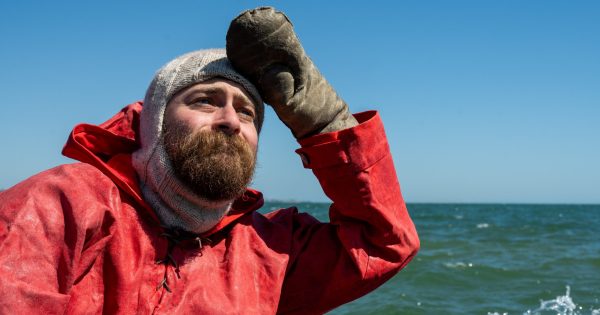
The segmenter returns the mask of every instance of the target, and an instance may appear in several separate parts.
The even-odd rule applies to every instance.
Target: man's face
[[[254,122],[256,114],[255,106],[246,91],[237,83],[223,79],[212,79],[186,88],[175,95],[169,102],[166,108],[164,118],[164,145],[173,165],[176,176],[198,195],[211,201],[231,200],[239,196],[250,182],[254,171],[258,139],[257,131]]]

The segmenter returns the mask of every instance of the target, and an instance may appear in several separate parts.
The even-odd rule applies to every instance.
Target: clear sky
[[[102,123],[126,104],[142,99],[154,72],[167,61],[193,49],[223,47],[229,21],[244,9],[270,4],[287,13],[310,56],[354,112],[377,108],[384,121],[404,196],[408,202],[600,203],[600,1],[261,1],[0,1],[0,145],[0,188],[7,188],[40,171],[70,161],[59,154],[71,127],[80,122]],[[298,144],[269,108],[261,137],[259,167],[253,186],[263,191],[267,199],[327,201],[311,172],[303,169],[294,151]]]

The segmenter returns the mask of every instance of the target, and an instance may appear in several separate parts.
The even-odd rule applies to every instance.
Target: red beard
[[[256,154],[249,144],[239,135],[230,135],[217,131],[208,131],[191,133],[185,128],[171,127],[171,132],[165,127],[164,143],[166,151],[171,161],[176,176],[190,189],[199,196],[210,201],[216,201],[233,200],[240,196],[250,183],[255,170]]]

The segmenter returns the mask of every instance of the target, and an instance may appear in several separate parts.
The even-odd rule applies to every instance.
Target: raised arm
[[[367,112],[355,115],[361,125],[341,131],[319,135],[300,141],[303,147],[297,151],[303,156],[306,168],[311,168],[328,196],[333,202],[330,208],[330,224],[320,223],[305,214],[296,214],[292,220],[294,228],[292,253],[279,307],[279,314],[319,314],[355,299],[371,291],[392,277],[413,258],[419,247],[419,240],[414,226],[408,214],[399,186],[381,121],[377,113]]]
[[[321,223],[307,214],[297,213],[292,214],[276,213],[271,218],[286,223],[293,228],[292,249],[278,311],[283,314],[319,314],[364,295],[385,282],[410,261],[419,248],[419,240],[403,200],[382,123],[376,112],[367,112],[352,117],[346,104],[326,81],[305,53],[287,17],[271,8],[257,8],[243,13],[233,20],[227,35],[227,54],[233,65],[256,85],[264,99],[290,129],[302,146],[297,152],[301,155],[305,167],[312,169],[327,196],[333,201],[330,210],[330,223]]]

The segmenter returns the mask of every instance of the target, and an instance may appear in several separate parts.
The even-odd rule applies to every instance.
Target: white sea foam
[[[479,229],[481,229],[488,228],[489,226],[489,224],[487,223],[480,223],[475,226]]]
[[[449,263],[444,263],[444,266],[452,269],[461,268],[473,267],[473,263],[455,262],[447,262]]]

